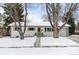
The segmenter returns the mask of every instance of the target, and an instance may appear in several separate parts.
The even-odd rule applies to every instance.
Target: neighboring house
[[[42,36],[53,36],[53,31],[51,26],[49,22],[28,22],[27,24],[26,31],[24,36],[35,36],[36,33],[40,32],[44,35]],[[19,33],[17,32],[15,27],[14,22],[8,26],[10,26],[10,36],[13,37],[19,37]],[[69,28],[68,30],[69,26],[67,23],[60,32],[60,36],[65,36],[63,37],[69,36]],[[23,27],[24,23],[24,22],[21,22],[22,26],[23,29],[24,25]],[[59,23],[59,27],[60,26],[64,23]],[[17,24],[18,26],[18,23]],[[18,29],[19,29],[19,28],[18,27]]]

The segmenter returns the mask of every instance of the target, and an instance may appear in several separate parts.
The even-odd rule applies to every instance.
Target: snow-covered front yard
[[[55,39],[51,37],[41,37],[41,46],[53,46],[51,47],[39,47],[37,48],[33,47],[36,40],[36,37],[27,37],[23,40],[21,40],[18,38],[2,37],[4,38],[0,38],[0,54],[9,54],[9,55],[13,54],[26,55],[30,54],[31,55],[42,55],[40,54],[44,55],[42,54],[46,55],[53,54],[53,55],[57,54],[60,55],[58,54],[64,55],[62,54],[68,55],[75,54],[79,54],[79,46],[78,48],[79,44],[71,40],[66,37],[60,37],[59,39]],[[52,47],[55,46],[57,47]],[[66,47],[61,47],[64,46]],[[30,47],[32,48],[29,48]]]
[[[0,38],[0,47],[30,47],[28,46],[33,47],[37,37],[27,37],[23,40],[22,40],[19,38],[14,38],[6,37],[2,37],[4,38]],[[40,45],[43,46],[79,46],[79,44],[74,41],[71,40],[66,37],[55,38],[57,39],[50,37],[41,37],[41,41]]]
[[[2,37],[4,38],[0,38],[0,47],[19,47],[28,46],[26,47],[30,46],[34,46],[34,43],[36,39],[36,37],[28,37],[23,40],[22,40],[19,38],[14,38],[6,37]]]
[[[61,37],[57,38],[47,37],[42,37],[41,40],[41,45],[44,46],[79,46],[79,44],[74,41],[71,40],[67,37]]]

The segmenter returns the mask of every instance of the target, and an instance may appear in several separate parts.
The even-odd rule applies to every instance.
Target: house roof
[[[29,26],[51,26],[49,22],[27,22],[26,25]],[[61,22],[60,21],[59,26],[62,26],[64,24]],[[10,26],[15,26],[14,23],[14,22],[9,25]],[[21,25],[24,26],[24,22],[21,22]],[[71,25],[66,24],[65,26],[69,27]],[[15,23],[18,25],[18,22]]]

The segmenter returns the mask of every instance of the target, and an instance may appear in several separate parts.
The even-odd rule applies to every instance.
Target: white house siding
[[[25,37],[30,36],[34,36],[35,34],[36,32],[37,34],[38,29],[37,31],[38,27],[34,26],[30,26],[25,29],[27,30],[26,31],[24,35]],[[43,33],[45,37],[46,36],[53,36],[53,32],[51,31],[46,31],[45,33],[45,28],[52,28],[48,26],[42,27],[44,26],[40,26],[41,30],[41,33]],[[59,35],[64,37],[69,36],[69,32],[68,27],[63,27],[63,29],[61,29]],[[19,31],[14,30],[14,26],[12,26],[11,29],[11,37],[19,37],[20,36],[18,32]],[[29,28],[32,27],[36,29],[33,31],[28,31],[28,28]],[[22,28],[23,30],[23,27]]]
[[[19,37],[19,35],[20,37],[19,32],[14,29],[16,27],[12,26],[11,29],[11,37]],[[24,36],[34,36],[34,35],[36,31],[36,27],[34,27],[35,29],[35,31],[28,31],[28,27],[27,26]],[[22,31],[24,29],[22,26]]]
[[[69,27],[66,27],[65,31],[66,29],[66,36],[69,36]]]
[[[37,26],[30,26],[28,27],[27,28],[25,34],[25,36],[34,36],[36,32],[37,34],[38,30],[38,27],[41,28],[41,33],[43,33],[45,37],[46,36],[52,36],[52,32],[45,32],[45,27],[41,26],[35,27]],[[35,30],[33,31],[28,31],[28,28],[31,27],[35,28]],[[47,26],[47,28],[48,28],[48,27]],[[50,28],[51,28],[51,27],[50,26]]]
[[[30,26],[26,28],[26,31],[24,36],[34,36],[36,32],[37,29],[36,28],[37,27]],[[34,31],[31,31],[27,29],[30,28],[31,27],[35,28],[36,29]]]
[[[13,26],[9,29],[11,29],[11,34],[10,32],[11,35],[9,36],[14,37],[19,36],[19,33],[18,32],[14,30],[14,26]]]
[[[69,36],[69,31],[68,27],[63,27],[63,29],[61,29],[59,35],[65,37]]]
[[[51,27],[47,27],[49,26],[43,28],[44,30],[43,34],[46,36],[52,36],[53,34],[53,32],[51,31],[46,31],[45,33],[45,28],[53,28]]]
[[[53,36],[53,32],[45,32],[44,35],[47,36]]]
[[[69,36],[69,31],[68,27],[62,27],[64,28],[60,30],[59,34],[60,36],[65,37]],[[47,32],[44,32],[44,35],[47,36],[53,36],[53,32],[49,32],[51,31]],[[48,28],[49,28],[49,27],[45,27]],[[52,27],[50,27],[50,28],[51,28]]]

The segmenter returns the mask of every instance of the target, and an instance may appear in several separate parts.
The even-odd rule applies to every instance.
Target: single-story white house
[[[24,35],[24,36],[28,37],[26,36],[35,36],[36,33],[40,32],[44,35],[42,36],[53,36],[53,31],[51,26],[49,22],[27,22],[26,24],[27,28],[26,26],[26,31]],[[19,33],[16,31],[15,27],[14,22],[9,25],[10,27],[10,36],[13,37],[19,37]],[[65,37],[69,36],[69,25],[67,23],[63,28],[63,30],[62,28],[59,34],[61,36]],[[23,30],[24,26],[24,22],[21,22],[22,28]],[[59,25],[60,26],[64,23],[60,22]],[[16,24],[18,25],[17,21]]]

